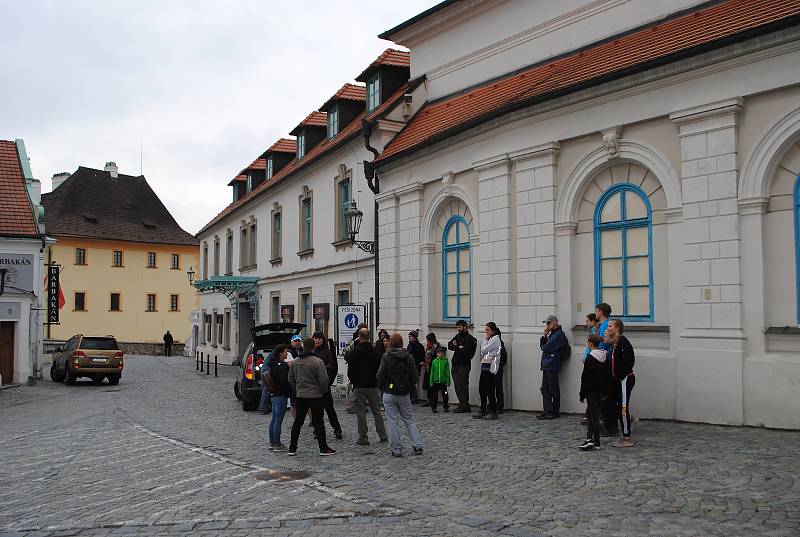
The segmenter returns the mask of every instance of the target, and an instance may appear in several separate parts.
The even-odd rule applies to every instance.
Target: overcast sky
[[[398,3],[373,0],[214,0],[0,0],[0,73],[0,139],[24,138],[35,177],[42,180],[43,191],[50,191],[53,173],[74,171],[80,165],[102,169],[106,161],[116,161],[122,174],[140,174],[140,143],[143,151],[143,174],[184,229],[194,233],[232,200],[228,180],[326,100],[345,82],[351,81],[390,43],[377,39],[377,34],[434,5],[439,0],[406,0]]]

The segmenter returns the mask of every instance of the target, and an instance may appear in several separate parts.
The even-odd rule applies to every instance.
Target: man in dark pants
[[[455,390],[459,401],[459,406],[453,411],[457,413],[470,413],[469,396],[469,378],[471,367],[471,362],[475,355],[477,348],[477,339],[468,332],[468,326],[466,321],[462,320],[458,320],[456,324],[457,332],[455,336],[448,344],[448,349],[453,351],[451,373]]]
[[[320,456],[332,455],[337,452],[327,445],[323,420],[324,406],[324,394],[329,391],[329,383],[325,365],[321,359],[314,355],[315,342],[312,338],[303,339],[303,352],[293,362],[289,372],[289,383],[295,396],[293,402],[296,413],[291,432],[291,438],[288,455],[295,456],[300,433],[308,411],[311,411],[313,425],[316,433]]]
[[[615,392],[612,388],[613,383],[609,383],[609,393],[611,396],[606,395],[601,399],[602,427],[602,436],[609,436],[613,437],[618,435],[617,417],[617,411],[614,394]],[[601,338],[602,342],[600,348],[610,354],[613,346],[605,341],[605,332],[609,324],[609,320],[612,310],[610,305],[606,303],[596,304],[595,311],[599,325],[597,335]],[[610,367],[611,359],[604,362],[610,373],[611,365]]]
[[[173,341],[173,337],[168,329],[163,337],[165,353],[167,357],[171,356],[171,352]]]
[[[337,439],[343,439],[341,426],[336,412],[330,387],[335,383],[338,372],[338,360],[331,352],[323,332],[318,331],[313,334],[315,345],[314,354],[322,360],[326,367],[326,372],[328,376],[329,389],[323,397],[324,401],[324,408],[331,426]]]
[[[418,380],[424,363],[425,355],[425,349],[422,344],[418,341],[418,331],[410,331],[408,334],[408,339],[407,352],[413,356],[417,371],[417,378]],[[411,390],[411,396],[410,394],[412,405],[422,401],[418,398],[418,391],[419,387],[416,383]]]
[[[546,318],[544,335],[540,339],[540,347],[542,351],[541,363],[542,377],[541,391],[543,398],[543,413],[538,415],[536,419],[554,419],[559,417],[560,411],[560,394],[559,375],[561,368],[561,352],[567,344],[567,339],[555,315],[551,315]]]

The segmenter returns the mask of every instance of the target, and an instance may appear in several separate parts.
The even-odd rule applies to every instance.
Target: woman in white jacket
[[[476,419],[497,419],[497,403],[495,393],[495,374],[500,366],[502,343],[500,331],[495,322],[488,322],[484,328],[485,338],[481,344],[481,356],[479,388],[480,400],[480,412],[472,416]],[[489,410],[487,414],[487,401]]]

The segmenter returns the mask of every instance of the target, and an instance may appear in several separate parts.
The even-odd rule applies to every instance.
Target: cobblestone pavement
[[[509,413],[490,423],[458,414],[431,414],[427,408],[414,407],[426,448],[423,457],[390,458],[385,445],[356,446],[355,417],[344,412],[343,401],[338,402],[346,439],[330,442],[340,453],[321,459],[306,427],[296,459],[266,451],[265,415],[243,412],[233,396],[231,367],[217,379],[195,372],[194,362],[188,359],[130,357],[120,386],[95,386],[87,381],[73,387],[48,382],[0,391],[0,535],[210,535],[340,536],[637,535],[678,536],[800,535],[800,461],[796,454],[800,433],[645,421],[636,426],[636,448],[585,453],[575,449],[582,433],[576,416],[541,423],[526,413]],[[283,431],[288,440],[289,417]]]

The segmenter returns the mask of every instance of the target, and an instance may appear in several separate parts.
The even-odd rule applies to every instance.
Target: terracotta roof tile
[[[298,131],[304,127],[308,126],[317,127],[322,127],[327,128],[327,113],[318,111],[313,111],[290,132],[291,135],[295,135]]]
[[[285,138],[281,138],[271,146],[265,153],[279,152],[282,153],[289,153],[296,154],[296,141],[292,139]]]
[[[385,113],[388,109],[397,104],[409,87],[409,84],[405,84],[388,99],[370,114],[362,113],[346,126],[334,137],[330,139],[325,139],[309,150],[301,160],[294,159],[281,169],[270,179],[262,183],[250,192],[224,209],[203,227],[196,235],[199,235],[237,209],[251,202],[266,190],[312,163],[317,159],[327,154],[361,132],[361,120],[365,118],[371,121]]]
[[[250,170],[265,170],[266,168],[266,159],[260,157],[254,161],[245,169]]]
[[[320,110],[327,110],[336,101],[342,100],[360,102],[366,102],[366,86],[347,83],[320,107]]]
[[[386,50],[354,79],[361,82],[366,82],[367,78],[371,75],[374,70],[381,66],[397,67],[406,68],[410,68],[410,54],[411,53],[390,48]]]
[[[730,0],[720,4],[637,31],[490,83],[455,96],[427,104],[386,148],[376,162],[382,162],[418,147],[474,125],[486,117],[524,106],[537,99],[543,100],[553,95],[607,76],[624,73],[633,68],[700,46],[800,14],[800,0]]]
[[[23,172],[15,141],[0,140],[0,235],[11,235],[36,236],[38,232],[26,186]]]

